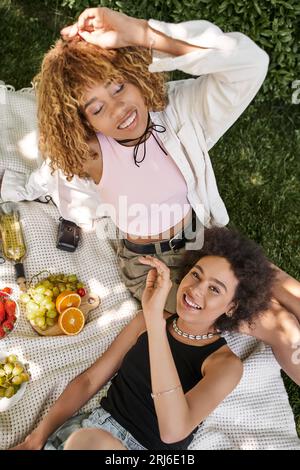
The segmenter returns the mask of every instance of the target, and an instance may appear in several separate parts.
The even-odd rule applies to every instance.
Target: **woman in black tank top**
[[[200,251],[187,253],[182,280],[179,286],[177,297],[177,314],[171,317],[163,310],[171,285],[169,270],[163,262],[149,256],[141,257],[140,262],[151,266],[142,299],[143,310],[123,330],[104,354],[89,368],[70,383],[39,425],[17,448],[22,449],[132,449],[187,449],[199,425],[238,384],[242,375],[242,362],[228,347],[225,340],[220,335],[221,331],[234,329],[242,321],[251,322],[256,314],[268,306],[274,274],[262,251],[256,244],[225,228],[215,228],[206,231],[204,245]],[[73,416],[111,378],[112,382],[107,395],[92,413]]]

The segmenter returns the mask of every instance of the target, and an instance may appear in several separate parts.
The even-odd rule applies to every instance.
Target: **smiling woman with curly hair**
[[[165,302],[171,286],[170,271],[164,263],[151,256],[143,256],[139,261],[150,267],[142,299],[142,309],[117,337],[109,348],[87,369],[72,380],[41,422],[16,449],[23,450],[76,450],[112,450],[176,450],[187,449],[193,440],[198,427],[232,391],[240,381],[243,371],[242,361],[229,348],[224,337],[220,336],[220,329],[230,329],[237,324],[235,317],[243,318],[250,322],[259,307],[267,307],[270,300],[274,273],[260,248],[237,233],[222,227],[206,230],[204,247],[194,253],[194,260],[191,267],[179,284],[176,305],[176,314],[170,315],[165,310]],[[74,414],[112,377],[107,394],[90,414],[84,413]],[[250,287],[253,273],[260,285],[259,295]],[[227,318],[227,327],[220,328],[225,322]]]
[[[53,170],[61,169],[67,177],[72,178],[75,174],[81,177],[86,175],[83,165],[91,156],[91,152],[87,142],[95,133],[81,109],[83,101],[84,90],[95,85],[100,82],[128,82],[136,86],[142,94],[147,108],[156,111],[161,111],[166,106],[167,98],[165,87],[165,73],[149,73],[148,67],[151,62],[151,55],[147,49],[130,47],[113,50],[105,50],[76,38],[71,41],[58,40],[54,47],[47,53],[43,61],[40,72],[34,79],[38,100],[38,116],[40,136],[40,150],[42,155],[50,157],[50,165]]]
[[[250,328],[259,314],[270,307],[271,297],[271,287],[274,282],[275,276],[275,270],[267,263],[263,251],[260,246],[244,237],[235,230],[215,227],[205,231],[204,238],[204,244],[200,251],[188,251],[183,260],[182,267],[182,276],[184,277],[196,263],[199,259],[207,256],[216,257],[222,257],[228,260],[231,266],[232,273],[240,280],[232,300],[235,306],[234,315],[226,315],[225,313],[218,318],[214,325],[221,331],[236,331],[244,322]]]

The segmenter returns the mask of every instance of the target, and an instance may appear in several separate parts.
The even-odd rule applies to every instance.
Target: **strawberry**
[[[78,293],[80,297],[84,297],[86,293],[86,292],[84,288],[79,288],[78,290],[77,288],[77,293]]]
[[[14,314],[10,314],[9,316],[8,314],[6,319],[11,322],[14,323],[15,323],[16,319],[16,315]]]
[[[9,294],[12,294],[12,289],[10,287],[6,287],[0,290],[0,296],[2,296],[2,295],[7,293],[7,294],[11,295]]]
[[[0,326],[1,324],[5,319],[5,310],[3,302],[0,301]]]
[[[6,299],[4,303],[5,311],[7,315],[15,314],[16,305],[14,301],[9,299]]]
[[[0,328],[0,339],[4,337],[6,334],[3,328],[2,327],[1,325]]]
[[[5,332],[10,332],[13,328],[13,323],[8,320],[7,320],[3,322],[2,327],[3,328]]]

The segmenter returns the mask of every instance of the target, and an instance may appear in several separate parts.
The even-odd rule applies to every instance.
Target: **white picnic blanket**
[[[32,328],[22,314],[15,329],[9,336],[0,341],[0,350],[18,354],[20,358],[30,365],[31,380],[21,401],[9,410],[0,414],[0,449],[6,449],[22,440],[40,421],[71,379],[88,367],[103,353],[118,333],[133,316],[139,305],[131,296],[120,279],[114,251],[109,240],[99,240],[95,232],[84,233],[76,253],[68,253],[57,250],[55,244],[59,214],[52,204],[45,205],[37,202],[22,202],[20,208],[27,247],[25,267],[27,278],[45,269],[55,272],[76,273],[90,289],[101,297],[101,305],[90,313],[87,324],[78,336],[41,337]],[[300,449],[300,442],[297,436],[293,416],[281,378],[279,368],[270,349],[252,338],[237,334],[231,334],[226,337],[231,347],[244,360],[244,376],[237,388],[215,411],[203,424],[192,444],[190,449]],[[0,172],[6,168],[22,171],[34,168],[37,164],[35,102],[33,95],[29,91],[15,92],[2,85],[0,89]],[[6,262],[0,269],[0,287],[11,286],[18,295],[13,266]],[[99,401],[102,391],[92,398],[80,411],[90,411]]]

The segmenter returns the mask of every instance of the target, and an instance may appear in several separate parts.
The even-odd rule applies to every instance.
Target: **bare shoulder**
[[[103,171],[103,163],[102,152],[100,144],[96,135],[91,136],[87,142],[91,153],[92,158],[85,162],[84,167],[85,172],[94,180],[95,184],[99,184],[101,180]]]
[[[186,395],[191,413],[191,429],[210,415],[223,400],[233,391],[240,381],[243,373],[243,365],[239,358],[225,345],[220,348],[205,359],[201,369],[203,377]]]
[[[214,373],[219,370],[222,370],[222,375],[227,377],[228,379],[230,376],[233,381],[236,379],[238,383],[243,373],[243,364],[239,357],[226,345],[224,345],[219,349],[208,357],[204,362],[202,366],[202,372],[203,376]]]
[[[91,136],[87,142],[88,145],[93,156],[96,157],[101,157],[102,159],[102,153],[100,144],[96,134],[95,134]]]

